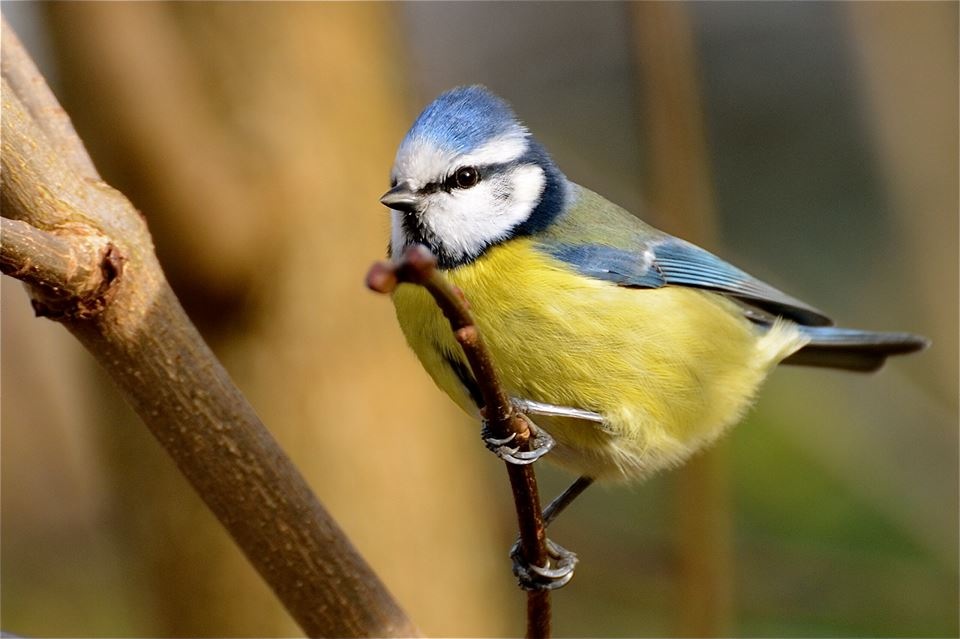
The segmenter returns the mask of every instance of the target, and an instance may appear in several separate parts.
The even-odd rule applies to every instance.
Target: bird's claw
[[[563,587],[572,579],[578,558],[576,554],[563,548],[550,540],[546,539],[547,561],[546,566],[539,566],[527,563],[522,556],[521,543],[519,538],[510,549],[510,557],[513,563],[513,571],[521,588],[530,591],[555,590]]]
[[[487,420],[483,421],[481,435],[486,446],[489,450],[505,461],[517,465],[527,465],[535,462],[552,449],[555,444],[554,439],[544,430],[539,428],[524,415],[518,415],[526,421],[532,436],[529,442],[529,450],[521,451],[518,446],[509,446],[516,438],[516,433],[511,433],[507,438],[498,438],[492,436]]]

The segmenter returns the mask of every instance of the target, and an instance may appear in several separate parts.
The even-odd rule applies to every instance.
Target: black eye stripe
[[[529,164],[520,159],[509,162],[480,165],[473,165],[481,174],[481,181],[485,181],[493,177],[499,176],[520,165]],[[431,194],[442,190],[450,192],[447,184],[458,169],[463,168],[462,166],[457,166],[452,173],[444,177],[443,180],[431,182],[418,189],[417,193],[423,195]]]

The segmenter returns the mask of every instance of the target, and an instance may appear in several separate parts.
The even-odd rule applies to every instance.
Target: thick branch
[[[526,421],[515,413],[462,294],[437,270],[435,257],[424,246],[415,246],[407,251],[398,264],[376,263],[367,275],[367,287],[381,293],[391,293],[400,282],[422,285],[432,296],[448,320],[456,338],[463,350],[482,395],[484,406],[477,406],[482,410],[494,437],[505,438],[512,434],[522,451],[528,446],[531,434]],[[532,565],[547,566],[546,535],[535,474],[531,465],[506,464],[517,514],[521,540],[521,551],[525,560]],[[528,637],[548,637],[550,633],[550,599],[548,590],[528,591]]]
[[[57,153],[66,158],[79,175],[93,179],[99,179],[99,175],[74,129],[69,117],[61,107],[12,29],[11,30],[4,19],[0,28],[0,41],[4,42],[0,63],[3,78],[9,83],[11,89],[24,101],[26,109],[35,121],[40,125],[51,140],[55,140]]]
[[[59,318],[110,374],[128,400],[183,473],[306,633],[312,636],[409,636],[419,633],[308,488],[305,481],[268,432],[186,316],[160,270],[144,220],[124,196],[95,178],[89,158],[64,160],[62,149],[77,154],[84,149],[70,127],[46,121],[63,113],[7,27],[3,30],[2,168],[0,186],[4,216],[25,221],[81,251],[78,246],[91,236],[105,237],[125,268],[112,282],[110,299],[94,317],[67,315]],[[33,298],[43,300],[43,291],[32,287]],[[34,262],[56,262],[56,257],[34,258]],[[39,242],[37,248],[49,248],[49,242]],[[20,226],[14,232],[31,233]]]

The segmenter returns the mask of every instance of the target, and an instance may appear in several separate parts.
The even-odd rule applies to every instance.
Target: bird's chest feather
[[[751,394],[759,379],[751,372],[757,335],[728,300],[696,290],[678,287],[653,290],[628,289],[580,275],[536,249],[532,239],[519,238],[493,248],[477,261],[446,272],[448,279],[462,290],[508,390],[512,395],[541,402],[589,410],[610,416],[612,422],[638,419],[634,413],[642,409],[644,418],[677,428],[695,428],[709,406],[723,406],[722,398],[715,397],[722,387],[738,396]],[[418,287],[403,284],[393,296],[399,321],[408,341],[439,386],[469,411],[473,406],[450,362],[463,362],[463,355],[446,321],[427,293]]]

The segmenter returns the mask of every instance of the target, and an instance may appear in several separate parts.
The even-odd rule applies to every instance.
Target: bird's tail
[[[809,343],[796,352],[784,359],[782,363],[787,364],[826,367],[862,372],[871,372],[880,368],[888,356],[912,353],[926,348],[930,341],[921,336],[905,333],[876,332],[827,326],[798,326],[802,333],[810,339]]]

